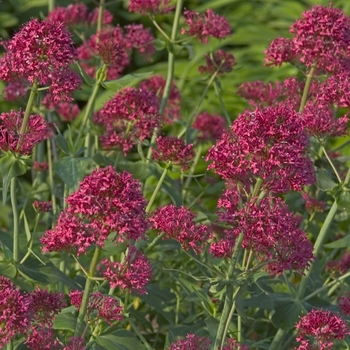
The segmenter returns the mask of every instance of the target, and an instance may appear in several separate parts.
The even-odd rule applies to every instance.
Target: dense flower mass
[[[39,213],[50,212],[52,208],[52,202],[50,201],[39,201],[35,200],[33,203],[33,206],[35,210]]]
[[[60,214],[56,227],[52,230],[48,230],[41,239],[43,245],[43,251],[60,251],[64,250],[79,254],[84,253],[93,243],[102,247],[110,233],[116,232],[115,241],[120,242],[131,239],[135,240],[144,237],[147,227],[145,210],[146,202],[142,195],[140,184],[127,172],[118,173],[110,166],[104,169],[100,168],[94,171],[81,182],[78,190],[67,197],[68,208]]]
[[[147,294],[146,286],[150,281],[152,277],[152,268],[150,262],[147,257],[133,246],[128,249],[124,262],[112,262],[106,259],[101,262],[100,270],[105,278],[109,283],[112,288],[121,287],[123,290],[128,289],[132,292],[133,291],[139,294]]]
[[[162,123],[171,125],[176,120],[180,119],[180,107],[181,97],[180,92],[176,86],[173,81],[170,91],[169,96],[164,112],[162,116]],[[144,90],[148,90],[154,93],[158,98],[159,104],[161,104],[162,97],[163,95],[166,82],[164,78],[160,75],[156,75],[140,83],[140,89]]]
[[[108,296],[104,295],[99,292],[95,292],[90,295],[88,304],[87,309],[87,319],[91,322],[95,322],[98,320],[103,320],[112,326],[114,321],[118,321],[123,319],[123,309],[118,300],[112,296]],[[76,290],[77,291],[72,291],[69,295],[71,299],[71,304],[79,309],[81,305],[82,298],[83,292]]]
[[[308,268],[314,257],[312,252],[314,248],[303,231],[298,228],[298,222],[282,200],[266,197],[259,202],[253,200],[242,207],[238,209],[239,195],[234,189],[227,189],[218,203],[219,210],[218,214],[221,221],[232,228],[225,230],[225,234],[216,242],[212,243],[210,250],[213,255],[219,257],[230,257],[233,251],[236,237],[242,232],[244,235],[242,246],[244,249],[252,250],[259,260],[264,261],[268,261],[267,268],[272,275],[279,274],[287,270],[293,270],[303,274],[305,269]]]
[[[62,102],[55,106],[55,110],[57,114],[61,117],[63,121],[69,122],[76,119],[80,113],[80,109],[78,105],[76,103],[68,102]]]
[[[6,52],[0,60],[0,78],[6,82],[21,82],[30,85],[35,83],[44,86],[49,86],[52,94],[66,97],[66,100],[71,98],[70,94],[79,87],[80,81],[75,80],[70,85],[66,83],[67,78],[70,74],[74,74],[69,68],[76,56],[76,52],[69,32],[61,22],[47,21],[39,22],[36,18],[25,24],[22,28],[12,39],[5,43]],[[62,93],[65,92],[67,96]]]
[[[299,19],[291,26],[290,31],[294,35],[292,39],[277,38],[271,44],[266,52],[266,64],[280,65],[284,62],[289,62],[298,61],[309,67],[313,66],[324,71],[334,73],[343,71],[350,54],[350,39],[349,35],[350,25],[350,18],[342,10],[318,5],[303,13],[303,17]]]
[[[193,11],[185,10],[184,13],[185,21],[189,28],[186,31],[183,27],[180,33],[196,36],[200,43],[208,44],[208,38],[211,37],[220,38],[224,38],[230,35],[231,31],[229,23],[225,18],[217,14],[211,9],[207,9],[206,14],[201,14]]]
[[[207,73],[209,74],[213,74],[217,71],[218,71],[218,75],[220,75],[224,73],[231,72],[234,65],[236,64],[234,56],[231,54],[222,50],[218,50],[218,51],[211,55],[212,54],[207,54],[205,55],[206,61],[206,66],[200,66],[198,69],[201,74]]]
[[[36,144],[50,137],[52,133],[48,125],[41,115],[30,115],[24,134],[21,134],[21,129],[23,121],[24,113],[23,111],[16,112],[16,111],[0,113],[0,150],[13,152],[25,155],[30,153]]]
[[[203,112],[197,116],[196,120],[192,126],[194,129],[198,130],[198,134],[197,138],[201,141],[215,141],[221,136],[224,131],[225,127],[225,122],[224,118],[220,116],[215,114],[211,114],[207,112]]]
[[[29,300],[23,296],[17,288],[11,281],[11,280],[3,276],[0,276],[0,325],[1,323],[0,332],[0,347],[4,347],[16,334],[21,334],[26,333],[29,323]]]
[[[253,112],[247,111],[239,116],[233,124],[231,130],[225,132],[213,147],[209,150],[206,160],[212,162],[208,168],[213,170],[227,180],[232,180],[247,184],[253,184],[259,177],[263,182],[263,188],[273,192],[286,192],[290,190],[301,190],[303,185],[308,185],[315,182],[315,175],[313,165],[307,154],[308,139],[303,129],[303,122],[295,111],[284,105],[262,109],[257,109]]]
[[[347,294],[339,299],[339,307],[341,310],[343,314],[350,316],[350,293],[347,293]]]
[[[311,349],[310,345],[316,342],[320,350],[329,350],[333,349],[333,344],[335,340],[344,339],[345,335],[348,334],[347,327],[345,321],[340,318],[329,311],[319,310],[314,309],[306,315],[302,317],[296,326],[298,333],[297,341],[301,343],[298,348],[298,350],[302,350]]]
[[[131,12],[135,12],[143,14],[163,14],[169,12],[173,10],[173,7],[169,5],[170,0],[130,0],[129,7],[129,11]]]
[[[154,128],[158,127],[160,119],[158,112],[159,108],[159,103],[157,97],[153,92],[145,90],[133,88],[125,88],[120,91],[109,101],[102,108],[94,117],[93,121],[97,124],[102,125],[105,130],[104,134],[100,137],[101,144],[106,148],[113,148],[118,147],[122,149],[125,155],[138,141],[142,141],[152,136]]]
[[[197,254],[203,250],[210,237],[207,226],[202,224],[196,224],[194,220],[196,215],[187,208],[183,206],[181,207],[176,207],[173,205],[168,205],[158,209],[154,212],[149,220],[151,222],[153,229],[159,230],[159,231],[164,233],[167,239],[174,239],[178,241],[183,249],[187,250],[192,249]]]
[[[158,150],[154,149],[153,152],[153,157],[155,160],[173,164],[174,165],[179,165],[183,170],[187,170],[191,161],[194,157],[193,144],[185,145],[184,140],[176,137],[165,137],[159,136],[157,139]]]

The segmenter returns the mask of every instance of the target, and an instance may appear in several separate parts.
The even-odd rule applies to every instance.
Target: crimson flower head
[[[75,120],[81,112],[79,107],[77,103],[71,102],[60,102],[59,104],[55,106],[55,110],[57,114],[61,117],[63,121],[69,122]]]
[[[15,111],[0,113],[0,150],[5,151],[9,151],[25,155],[29,154],[36,144],[50,137],[52,133],[48,125],[42,116],[38,115],[30,115],[24,135],[20,133],[24,115],[24,111],[15,112]]]
[[[60,214],[56,228],[47,231],[41,239],[43,246],[43,251],[68,251],[79,254],[84,253],[91,245],[96,244],[102,247],[109,234],[116,232],[114,239],[117,242],[123,242],[130,239],[137,240],[144,237],[147,227],[145,210],[146,202],[142,195],[140,184],[128,172],[116,173],[113,167],[96,169],[80,183],[78,190],[70,195],[66,200],[68,208]]]
[[[189,28],[186,30],[182,27],[181,34],[187,34],[192,36],[196,36],[200,43],[208,44],[208,38],[211,37],[220,38],[224,38],[230,35],[231,31],[229,23],[227,19],[215,13],[212,9],[207,9],[206,13],[202,14],[193,11],[185,10],[184,13],[185,21]]]
[[[35,200],[33,203],[33,206],[35,210],[39,213],[50,212],[52,208],[52,202],[50,201],[39,201]]]
[[[176,120],[180,119],[180,108],[181,96],[179,90],[173,82],[172,84],[168,100],[162,118],[162,123],[171,125]],[[156,75],[140,83],[140,89],[145,90],[151,91],[157,96],[159,104],[160,104],[163,94],[166,82],[164,78],[160,75]]]
[[[50,87],[49,92],[58,95],[63,95],[62,100],[65,96],[62,90],[67,93],[66,100],[71,98],[70,94],[79,87],[80,81],[75,81],[70,84],[66,83],[68,75],[75,74],[68,68],[74,61],[76,54],[71,35],[62,22],[48,21],[39,22],[36,18],[25,24],[22,28],[12,39],[5,43],[6,52],[0,60],[0,78],[6,82],[20,81],[30,85],[36,83],[41,86]]]
[[[206,140],[216,141],[222,134],[225,128],[225,122],[224,118],[218,115],[214,114],[212,115],[207,112],[202,112],[204,113],[199,114],[196,119],[192,127],[198,131],[198,136],[197,136],[200,141],[208,141]]]
[[[152,267],[148,258],[133,246],[128,248],[128,250],[124,262],[112,262],[107,259],[101,261],[101,266],[99,269],[104,277],[110,284],[111,288],[120,287],[124,290],[128,288],[131,292],[134,291],[141,295],[147,293],[146,286],[150,281],[152,277]]]
[[[263,188],[273,192],[286,192],[290,190],[301,190],[304,185],[315,183],[315,174],[313,165],[307,153],[308,138],[304,130],[303,122],[300,117],[295,111],[283,104],[273,107],[269,107],[265,109],[257,109],[253,112],[247,111],[239,116],[234,122],[230,130],[224,133],[214,146],[209,150],[206,160],[213,162],[208,166],[225,179],[247,184],[253,184],[259,177],[263,182]]]
[[[128,87],[121,90],[109,101],[105,104],[101,110],[94,116],[93,121],[97,124],[103,126],[105,130],[104,134],[100,137],[100,141],[105,148],[113,148],[118,147],[122,149],[125,155],[138,141],[142,141],[152,136],[154,128],[158,127],[160,119],[159,112],[159,103],[157,98],[153,92],[145,90]]]
[[[296,326],[298,333],[297,341],[301,343],[297,350],[309,349],[311,345],[316,342],[318,345],[319,349],[325,350],[329,350],[333,349],[333,344],[335,340],[344,339],[345,335],[349,333],[345,321],[338,316],[329,311],[312,309],[307,315],[302,317]]]
[[[206,59],[206,66],[200,66],[198,69],[201,74],[208,73],[208,74],[212,74],[218,71],[218,75],[220,75],[224,73],[231,72],[233,67],[236,63],[234,56],[231,54],[222,50],[218,50],[218,51],[211,55],[212,54],[207,54],[205,55]]]
[[[170,239],[174,239],[178,241],[183,249],[186,250],[192,249],[197,254],[202,251],[204,247],[207,243],[210,237],[207,226],[202,224],[198,225],[194,221],[196,215],[187,208],[183,206],[181,207],[176,207],[173,205],[168,205],[158,209],[154,212],[149,220],[152,225],[152,228],[164,233],[166,238]]]
[[[205,337],[195,336],[197,335],[191,333],[186,335],[186,339],[180,339],[170,345],[169,350],[208,350],[211,343],[210,339],[209,339]]]
[[[154,37],[148,28],[144,28],[142,24],[133,24],[125,26],[126,31],[125,36],[125,43],[126,47],[130,50],[134,49],[140,53],[142,58],[146,61],[150,60],[152,55],[155,51],[153,43]]]
[[[112,296],[106,296],[98,292],[94,292],[90,294],[87,310],[87,318],[89,322],[95,322],[100,319],[106,321],[111,327],[114,321],[118,321],[123,319],[123,308],[120,304],[118,300]],[[71,304],[79,309],[81,305],[82,298],[83,292],[76,290],[69,293],[71,300]]]
[[[129,12],[135,12],[143,14],[143,15],[148,14],[164,14],[169,12],[173,10],[173,6],[169,6],[169,4],[170,0],[130,0],[129,7]]]
[[[184,140],[176,137],[165,137],[159,136],[157,139],[158,150],[153,149],[153,157],[155,160],[173,164],[174,165],[179,165],[183,171],[188,169],[188,165],[194,157],[193,144],[190,144],[186,146]]]
[[[11,280],[3,276],[0,276],[0,325],[1,323],[0,332],[0,346],[3,348],[17,334],[26,333],[29,325],[29,300],[21,294],[17,287],[11,282]]]
[[[299,19],[291,26],[290,31],[295,36],[291,39],[277,38],[271,44],[266,53],[266,64],[280,65],[284,62],[298,61],[302,63],[307,67],[314,66],[319,69],[331,73],[337,73],[343,71],[349,59],[350,51],[350,18],[342,10],[324,6],[316,5],[309,10],[303,13],[303,17]]]

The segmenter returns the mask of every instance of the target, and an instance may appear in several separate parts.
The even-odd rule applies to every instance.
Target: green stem
[[[75,331],[75,337],[80,337],[82,334],[84,330],[84,321],[87,310],[90,294],[92,287],[93,281],[93,277],[99,260],[100,248],[96,246],[95,250],[91,263],[89,271],[89,274],[86,280],[85,287],[79,312]]]
[[[25,113],[23,119],[20,131],[20,135],[22,135],[25,133],[26,127],[27,126],[30,114],[34,101],[37,91],[37,84],[38,83],[34,82],[32,87],[30,93],[26,107]]]
[[[237,238],[232,256],[227,274],[227,278],[230,282],[226,286],[226,291],[224,307],[222,313],[214,345],[214,349],[217,349],[223,345],[225,339],[228,326],[231,320],[230,315],[232,315],[233,299],[238,291],[238,288],[235,292],[231,282],[234,276],[235,270],[236,265],[244,235],[242,231]]]
[[[280,345],[284,336],[286,332],[287,331],[281,330],[283,329],[278,329],[278,330],[273,340],[270,345],[269,349],[267,350],[278,350],[280,349]]]
[[[165,38],[168,41],[172,40],[168,37],[168,36],[162,29],[158,24],[155,19],[153,15],[151,16],[150,17],[150,18],[153,24],[158,30]]]
[[[54,141],[53,138],[51,138],[47,140],[47,152],[48,166],[49,178],[49,182],[51,195],[52,207],[54,216],[55,215],[59,212],[58,211],[55,193],[54,194],[55,188],[53,170],[53,165],[51,147],[52,146]]]
[[[322,150],[325,156],[333,170],[335,175],[336,175],[338,182],[341,183],[341,179],[333,163],[329,157],[324,146],[321,146],[321,150]]]
[[[54,10],[55,6],[55,0],[48,0],[48,11],[49,13]]]
[[[216,80],[214,82],[214,86],[216,94],[218,98],[221,109],[224,114],[226,121],[228,126],[230,126],[232,122],[231,121],[230,117],[224,103],[222,99],[221,94],[219,90],[219,86]]]
[[[93,90],[89,98],[81,126],[80,127],[78,136],[74,144],[73,150],[74,149],[75,151],[79,151],[75,149],[77,146],[83,134],[93,108],[94,103],[99,89],[100,84],[102,80],[98,79],[95,83]],[[103,79],[104,74],[100,74],[101,79]],[[107,67],[105,64],[104,66],[103,66],[106,71]]]
[[[132,320],[129,317],[128,321],[131,326],[137,335],[141,340],[145,346],[147,350],[152,350],[152,348],[142,334],[138,329]]]
[[[301,102],[299,110],[299,112],[301,112],[303,111],[306,104],[310,87],[312,79],[314,74],[315,68],[316,67],[314,63],[311,67],[309,74],[307,74],[307,76],[305,84]]]
[[[195,107],[188,120],[187,123],[186,127],[180,131],[180,132],[178,135],[179,139],[181,137],[188,131],[192,124],[194,117],[196,116],[199,109],[206,95],[209,88],[215,79],[218,73],[220,68],[218,68],[214,73],[208,82],[205,89],[202,94],[200,99]]]
[[[103,15],[105,4],[105,0],[100,0],[99,9],[97,24],[97,28],[96,31],[98,34],[101,30],[102,29]],[[98,41],[99,41],[99,36],[98,39],[97,37]]]
[[[175,59],[175,55],[169,51],[168,54],[168,66],[166,83],[164,89],[160,105],[159,115],[160,113],[161,117],[164,113],[165,107],[170,95],[172,83],[174,77]],[[174,42],[176,38],[179,24],[179,20],[181,16],[183,4],[183,0],[178,0],[177,3],[174,18],[171,36],[169,42],[170,44]],[[151,158],[152,154],[152,149],[151,145],[155,142],[157,135],[158,131],[156,127],[153,133],[147,155],[147,162],[149,162]]]
[[[171,164],[167,164],[167,165],[164,170],[153,193],[151,198],[146,208],[146,213],[149,213],[154,201],[157,194],[158,193],[161,186],[167,174],[168,169],[170,165]]]
[[[188,188],[190,184],[192,179],[192,175],[194,174],[196,167],[199,161],[200,157],[201,156],[203,147],[202,144],[199,144],[197,152],[194,160],[190,170],[189,173],[189,177],[187,178],[183,188],[184,194]]]
[[[13,259],[16,263],[17,262],[19,258],[19,218],[17,205],[16,190],[16,177],[11,178],[11,183],[10,192],[12,209],[13,217]]]

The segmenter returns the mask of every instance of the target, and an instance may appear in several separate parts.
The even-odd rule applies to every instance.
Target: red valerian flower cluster
[[[89,300],[87,308],[87,320],[91,323],[96,323],[100,320],[105,320],[111,327],[114,321],[118,321],[123,319],[123,308],[120,304],[118,300],[112,296],[108,296],[104,295],[99,292],[95,292],[90,294]],[[75,306],[78,310],[80,308],[82,299],[83,292],[76,290],[69,293],[71,300],[71,304]]]
[[[52,133],[48,125],[42,116],[38,115],[30,115],[26,129],[23,135],[20,132],[23,121],[24,111],[11,111],[11,112],[0,113],[0,150],[5,151],[9,151],[25,155],[30,154],[34,146],[40,142],[50,137]]]
[[[39,213],[50,212],[52,208],[52,201],[38,201],[36,199],[33,203],[33,206],[35,210]]]
[[[291,27],[290,32],[295,35],[292,39],[278,38],[273,41],[266,52],[266,64],[280,65],[284,62],[291,62],[298,61],[309,67],[313,66],[326,72],[335,73],[343,71],[349,58],[350,50],[350,39],[349,35],[350,25],[350,17],[346,16],[342,10],[318,5],[313,7],[308,11],[304,12],[303,17],[295,22]]]
[[[339,307],[344,315],[346,315],[350,316],[350,293],[346,293],[346,295],[340,298],[339,299]]]
[[[123,290],[128,289],[142,295],[147,293],[146,286],[150,281],[152,277],[152,268],[150,262],[147,257],[133,246],[128,249],[124,262],[112,262],[106,259],[101,262],[101,266],[99,269],[112,288],[121,287]]]
[[[211,37],[220,38],[224,38],[230,35],[231,31],[229,23],[225,18],[217,14],[212,10],[208,8],[205,14],[201,14],[193,11],[185,10],[184,12],[185,22],[190,27],[186,30],[182,27],[181,34],[187,34],[192,36],[196,36],[200,43],[208,44],[208,38]]]
[[[143,14],[143,15],[148,14],[164,14],[169,12],[173,10],[174,7],[169,5],[170,0],[130,0],[129,7],[129,11],[131,12],[135,12]]]
[[[307,315],[302,317],[296,326],[298,333],[297,341],[301,343],[298,348],[298,350],[305,350],[310,349],[311,344],[317,342],[319,350],[329,350],[333,349],[333,344],[335,340],[344,339],[345,335],[349,333],[345,321],[338,316],[329,311],[312,309]]]
[[[152,215],[149,220],[152,225],[152,228],[164,233],[167,239],[174,239],[178,241],[183,249],[186,250],[192,249],[197,254],[203,251],[205,245],[207,244],[208,240],[211,236],[208,231],[208,226],[201,224],[196,224],[194,220],[196,215],[187,208],[185,207],[176,207],[173,205],[167,205],[167,206],[157,209]]]
[[[98,124],[104,127],[105,131],[100,140],[103,146],[108,149],[118,147],[122,149],[125,155],[139,141],[143,141],[151,136],[155,128],[159,126],[160,118],[158,113],[159,107],[158,99],[153,92],[145,90],[133,88],[124,88],[115,95],[111,100],[107,102],[99,112],[95,114],[93,121]]]
[[[130,55],[133,49],[139,51],[144,59],[149,59],[154,52],[154,47],[152,42],[154,38],[149,29],[144,28],[143,25],[138,25],[134,24],[125,26],[125,31],[120,27],[108,28],[98,33],[93,35],[84,43],[78,47],[77,52],[78,59],[80,64],[87,74],[94,78],[96,71],[96,57],[100,57],[103,63],[108,64],[107,79],[112,80],[118,78],[122,72],[130,64]]]
[[[211,114],[207,112],[203,112],[197,116],[196,120],[192,126],[192,128],[198,130],[198,134],[197,136],[198,140],[202,142],[207,141],[215,141],[221,136],[224,131],[226,127],[224,118],[216,114]]]
[[[172,137],[168,136],[164,137],[160,136],[157,139],[157,144],[158,150],[153,149],[153,158],[158,161],[160,161],[174,165],[179,165],[183,171],[187,170],[191,161],[194,157],[193,144],[185,145],[184,140],[176,137]]]
[[[61,102],[55,106],[55,112],[61,117],[63,121],[69,122],[77,118],[80,113],[81,112],[79,107],[76,103],[70,102]]]
[[[222,50],[219,50],[213,54],[207,54],[205,55],[206,61],[206,66],[200,66],[198,69],[201,74],[207,73],[209,74],[213,74],[217,71],[218,71],[218,75],[232,71],[233,67],[236,63],[234,56],[231,54]]]
[[[86,25],[86,24],[91,25],[97,22],[98,14],[98,8],[96,8],[90,12],[87,6],[81,3],[71,4],[66,7],[57,6],[55,9],[48,14],[48,19],[53,21],[62,22],[67,26],[77,25],[81,24]],[[113,16],[108,10],[104,9],[102,23],[104,24],[108,24],[112,23]]]
[[[274,199],[269,197],[263,198],[260,202],[256,201],[252,201],[245,204],[242,208],[238,208],[239,198],[238,194],[232,189],[227,189],[218,204],[220,221],[231,227],[230,229],[226,229],[223,237],[217,242],[211,243],[210,252],[217,257],[230,257],[232,254],[236,238],[240,233],[244,233],[242,247],[249,250],[251,249],[259,260],[264,261],[268,261],[267,268],[271,275],[281,274],[285,270],[293,270],[303,274],[305,269],[308,268],[314,258],[313,253],[313,247],[303,231],[298,228],[298,222],[289,211],[286,204],[279,198]]]
[[[180,119],[180,111],[181,97],[180,92],[176,86],[174,81],[171,86],[169,97],[161,120],[162,123],[172,125],[174,121]],[[140,83],[140,89],[150,91],[154,93],[158,98],[159,104],[161,104],[161,100],[163,95],[166,82],[164,78],[160,75],[156,75]]]
[[[76,56],[76,52],[69,32],[62,22],[46,21],[39,22],[36,18],[25,24],[22,28],[12,39],[5,43],[6,52],[0,60],[0,78],[6,82],[20,84],[30,86],[35,83],[41,86],[49,87],[48,91],[55,103],[61,100],[68,101],[72,99],[71,94],[75,89],[79,88],[81,82],[76,73],[70,70],[69,66],[73,63]]]
[[[60,215],[55,228],[46,232],[41,239],[44,252],[61,251],[68,251],[79,255],[86,252],[89,247],[94,244],[102,247],[106,239],[112,232],[116,232],[115,242],[123,242],[130,239],[137,240],[144,237],[147,227],[145,210],[146,202],[142,195],[140,184],[127,172],[118,173],[110,166],[104,169],[100,168],[95,170],[81,182],[78,190],[67,197],[66,202],[69,206]]]
[[[231,129],[225,133],[209,151],[206,160],[212,162],[207,169],[212,169],[225,179],[252,185],[259,177],[263,182],[263,189],[273,192],[280,192],[284,193],[290,190],[300,191],[304,185],[309,185],[315,182],[315,174],[312,162],[307,154],[308,139],[304,129],[302,120],[296,112],[284,105],[281,104],[275,107],[269,107],[265,109],[257,109],[253,112],[247,111],[239,116],[234,122]]]

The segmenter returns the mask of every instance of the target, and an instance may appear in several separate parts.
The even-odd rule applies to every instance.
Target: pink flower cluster
[[[80,183],[78,190],[67,197],[66,202],[69,206],[60,215],[55,228],[46,232],[41,239],[44,252],[61,251],[68,251],[79,255],[86,252],[89,247],[94,244],[102,247],[106,239],[112,232],[116,232],[114,239],[117,243],[132,239],[135,240],[144,237],[147,227],[145,208],[146,202],[142,195],[140,184],[128,172],[116,173],[113,167],[96,169]]]
[[[253,112],[247,111],[240,115],[234,122],[231,129],[223,134],[217,142],[208,152],[206,160],[212,162],[207,169],[212,169],[226,180],[231,180],[246,184],[253,184],[259,177],[263,182],[263,189],[273,192],[286,192],[290,190],[300,191],[304,185],[309,185],[315,182],[315,175],[313,165],[307,153],[308,139],[303,129],[303,122],[295,111],[282,104],[275,107],[269,107],[265,109],[257,109]]]
[[[220,221],[231,227],[230,229],[226,229],[224,236],[217,241],[211,244],[210,251],[215,257],[230,257],[233,251],[235,244],[236,238],[240,233],[244,233],[242,247],[253,251],[257,258],[262,261],[268,261],[267,268],[271,275],[281,274],[285,270],[293,270],[303,274],[305,269],[308,268],[314,258],[313,253],[313,247],[303,231],[298,228],[298,222],[282,200],[266,197],[259,202],[255,201],[248,202],[242,208],[238,208],[239,201],[239,197],[235,191],[231,189],[227,189],[218,204]]]
[[[165,137],[159,136],[157,139],[158,150],[153,149],[153,157],[155,160],[180,166],[183,171],[187,170],[189,166],[188,164],[191,162],[194,157],[193,144],[185,145],[184,140],[176,137]]]
[[[76,56],[76,52],[69,32],[63,24],[63,23],[51,21],[44,21],[40,22],[35,18],[21,28],[19,32],[15,34],[13,38],[4,44],[6,51],[0,60],[0,78],[6,82],[12,84],[21,84],[28,87],[35,83],[41,86],[49,87],[48,91],[49,93],[47,98],[55,102],[64,101],[68,101],[72,99],[71,95],[73,91],[79,87],[81,82],[79,76],[69,68]],[[8,88],[7,93],[12,90]]]
[[[34,146],[40,142],[50,137],[52,133],[49,126],[41,115],[30,115],[28,121],[24,134],[20,133],[23,121],[24,113],[23,111],[16,112],[15,110],[10,112],[5,112],[0,114],[0,150],[5,151],[9,151],[25,155],[30,154]]]
[[[102,31],[93,35],[77,49],[77,56],[80,64],[87,74],[94,78],[96,71],[96,57],[100,57],[103,63],[108,64],[107,78],[111,80],[117,79],[130,62],[130,55],[133,49],[139,51],[145,59],[149,59],[154,52],[154,47],[152,42],[154,38],[149,29],[144,28],[143,25],[132,24],[125,27],[125,31],[120,27],[109,27]]]
[[[169,97],[164,112],[162,116],[162,123],[171,125],[176,120],[180,119],[180,111],[181,97],[180,92],[176,86],[173,81],[171,87]],[[140,83],[140,89],[145,90],[153,92],[158,98],[159,105],[161,103],[162,98],[166,82],[164,78],[160,75],[156,75]]]
[[[104,295],[99,292],[94,292],[90,294],[86,315],[87,319],[90,323],[96,324],[98,320],[103,320],[107,322],[111,327],[114,321],[118,321],[123,319],[123,307],[119,303],[118,299],[117,299],[112,296],[108,296]],[[82,299],[83,292],[76,290],[71,292],[70,291],[71,304],[75,306],[78,310],[80,308]]]
[[[212,54],[207,54],[205,55],[206,61],[206,66],[200,66],[198,69],[201,74],[207,73],[209,74],[213,74],[217,71],[218,71],[218,75],[232,71],[233,67],[236,63],[234,56],[231,54],[222,50],[218,50],[218,51],[211,55]]]
[[[52,11],[48,15],[48,19],[53,21],[62,22],[67,26],[77,25],[81,24],[86,25],[86,24],[91,25],[97,22],[98,14],[98,8],[96,8],[92,11],[89,12],[88,8],[85,4],[81,3],[77,3],[75,4],[71,4],[66,7],[58,6]],[[103,14],[103,18],[102,20],[103,24],[110,24],[113,20],[113,16],[108,10],[104,9]]]
[[[133,246],[130,246],[126,255],[125,261],[121,263],[117,262],[112,262],[106,259],[101,262],[101,266],[99,269],[112,288],[120,287],[124,290],[128,288],[131,292],[134,291],[139,294],[147,294],[146,286],[150,281],[152,277],[152,268],[148,258]]]
[[[185,207],[176,207],[173,205],[167,205],[156,210],[152,215],[149,220],[152,225],[152,228],[164,233],[167,239],[174,239],[178,241],[183,249],[186,250],[192,249],[197,254],[202,252],[210,237],[207,226],[202,224],[196,224],[194,220],[196,215],[187,208]]]
[[[225,18],[217,14],[211,9],[207,9],[206,13],[202,14],[193,11],[185,10],[184,13],[185,21],[189,28],[186,30],[182,27],[181,34],[187,34],[192,36],[196,36],[200,43],[208,44],[208,38],[211,37],[220,38],[224,38],[230,35],[231,31],[229,23]]]
[[[99,112],[95,114],[93,121],[97,124],[103,126],[105,130],[104,134],[100,138],[102,145],[106,148],[111,148],[120,147],[125,154],[135,145],[139,142],[151,137],[154,128],[158,127],[160,121],[160,117],[158,113],[159,107],[158,99],[153,92],[145,90],[133,88],[124,88],[115,95],[111,100],[107,102]]]
[[[224,131],[226,127],[224,118],[216,114],[211,114],[207,112],[203,112],[197,116],[196,120],[192,126],[192,128],[198,130],[198,134],[197,137],[199,141],[215,141],[221,136]]]
[[[52,328],[55,317],[66,305],[63,298],[63,294],[42,290],[38,287],[30,293],[26,294],[22,294],[16,286],[6,277],[0,275],[0,322],[2,326],[0,329],[0,345],[2,348],[12,340],[16,334],[21,335],[26,335],[25,343],[27,347],[34,350],[51,349],[58,349],[59,344],[55,338],[53,328]]]
[[[307,350],[311,348],[310,346],[315,342],[318,344],[318,349],[323,350],[329,350],[333,349],[333,344],[335,340],[344,339],[345,335],[349,333],[345,321],[338,316],[329,311],[312,309],[307,315],[302,317],[296,326],[298,333],[297,341],[301,343],[298,348],[298,350]]]
[[[291,26],[290,31],[294,36],[291,40],[280,38],[274,40],[266,52],[266,62],[269,64],[280,65],[284,62],[289,62],[298,61],[309,67],[313,66],[324,71],[333,73],[343,71],[350,54],[350,39],[349,35],[350,25],[350,18],[342,10],[318,5],[303,13],[303,18],[299,19]]]
[[[169,5],[170,0],[130,0],[129,7],[129,11],[131,12],[135,12],[143,14],[143,15],[148,14],[164,14],[169,12],[173,10],[173,6]]]
[[[39,213],[50,212],[52,208],[52,201],[38,201],[36,199],[33,203],[33,206],[35,210]]]

